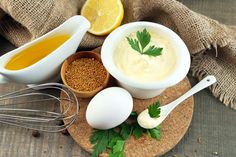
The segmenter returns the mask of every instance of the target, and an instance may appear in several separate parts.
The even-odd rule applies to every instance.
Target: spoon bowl
[[[186,99],[198,92],[215,83],[216,82],[216,78],[214,76],[210,75],[203,79],[197,84],[187,92],[172,102],[166,105],[160,107],[161,111],[160,116],[161,117],[155,118],[150,117],[150,116],[147,109],[140,113],[137,119],[138,122],[140,126],[147,129],[151,129],[156,127],[162,123],[173,110],[175,108],[182,102]]]

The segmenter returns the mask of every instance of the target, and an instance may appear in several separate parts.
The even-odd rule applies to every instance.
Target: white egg
[[[119,125],[125,121],[129,116],[132,111],[133,107],[133,101],[132,97],[129,92],[122,88],[116,87],[111,87],[101,91],[93,97],[89,104],[88,105],[86,112],[86,119],[89,125],[94,128],[103,130],[113,128]]]

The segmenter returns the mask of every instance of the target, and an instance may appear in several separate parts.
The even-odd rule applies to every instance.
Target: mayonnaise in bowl
[[[151,45],[157,46],[162,48],[162,54],[158,56],[151,56],[142,54],[136,51],[132,48],[127,40],[127,38],[123,38],[117,45],[114,55],[114,62],[118,69],[128,77],[136,81],[143,82],[157,82],[162,80],[166,78],[174,71],[176,64],[176,54],[173,46],[167,38],[160,35],[152,31],[147,30],[151,36],[150,43],[146,46],[144,50],[148,49]],[[128,37],[131,38],[135,38],[136,36],[136,32],[132,32]]]

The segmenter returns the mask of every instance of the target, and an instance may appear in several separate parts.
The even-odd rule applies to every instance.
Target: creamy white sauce
[[[162,55],[154,57],[154,56],[143,55],[131,48],[131,47],[128,42],[125,38],[119,42],[115,51],[116,51],[114,55],[114,60],[116,65],[120,71],[130,78],[140,82],[157,82],[162,80],[169,76],[173,71],[175,69],[176,61],[176,53],[174,49],[169,41],[171,39],[168,39],[157,34],[149,31],[151,35],[151,42],[146,46],[145,50],[151,45],[155,45],[155,46],[163,48],[162,53]],[[129,37],[134,38],[136,38],[135,32],[129,35]]]
[[[147,129],[151,129],[156,127],[164,120],[163,117],[154,118],[150,117],[149,112],[148,114],[148,109],[145,110],[139,114],[138,118],[137,119],[139,125],[143,128]]]

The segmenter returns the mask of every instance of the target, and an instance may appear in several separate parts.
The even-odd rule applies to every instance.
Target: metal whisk
[[[70,89],[63,85],[58,83],[45,83],[47,84],[34,85],[30,87],[22,89],[6,94],[0,96],[0,123],[12,125],[25,128],[48,132],[59,132],[64,130],[70,126],[76,119],[78,115],[79,108],[79,104],[75,94]],[[64,124],[59,124],[63,120],[64,120]]]

